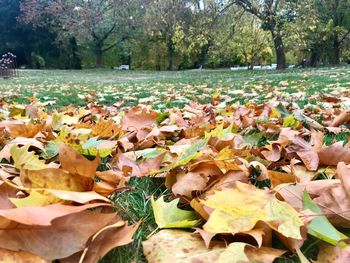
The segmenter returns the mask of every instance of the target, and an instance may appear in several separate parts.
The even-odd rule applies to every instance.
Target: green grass
[[[157,228],[154,219],[150,199],[151,195],[157,198],[162,195],[167,194],[167,190],[164,184],[164,178],[152,178],[145,177],[141,178],[132,178],[128,184],[129,189],[126,190],[115,195],[114,200],[115,205],[120,208],[118,214],[120,215],[131,224],[142,221],[141,225],[134,237],[134,243],[114,249],[103,258],[100,263],[117,263],[145,262],[142,252],[142,241]]]
[[[322,94],[330,94],[336,90],[342,89],[346,90],[350,82],[350,68],[341,67],[337,68],[328,68],[301,70],[302,69],[288,70],[282,72],[274,71],[241,71],[219,70],[186,71],[164,72],[138,71],[96,70],[69,71],[65,70],[43,70],[37,71],[25,70],[19,71],[19,77],[4,80],[0,79],[0,89],[3,100],[24,104],[29,103],[33,97],[44,103],[49,104],[51,108],[58,108],[71,104],[81,106],[87,105],[87,101],[93,101],[102,104],[112,104],[119,101],[124,101],[124,106],[132,106],[141,103],[150,103],[157,109],[162,109],[166,107],[182,107],[187,103],[194,100],[204,103],[209,102],[212,93],[219,92],[228,104],[238,102],[253,102],[260,103],[277,96],[286,100],[300,102],[302,106],[306,105],[316,96]]]

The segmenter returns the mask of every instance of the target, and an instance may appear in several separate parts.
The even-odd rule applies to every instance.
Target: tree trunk
[[[338,36],[336,35],[333,40],[333,49],[332,60],[332,64],[337,65],[341,64],[340,63],[340,43],[338,39]]]
[[[102,46],[101,44],[97,43],[95,46],[95,67],[97,68],[101,68],[103,66],[102,55],[103,55]]]
[[[310,65],[312,67],[316,67],[318,62],[319,62],[320,56],[320,52],[321,52],[319,47],[316,44],[315,46],[311,48]]]
[[[285,53],[282,36],[281,37],[280,33],[276,33],[272,28],[271,33],[273,38],[275,51],[276,51],[277,63],[277,69],[285,69],[286,67],[286,60]]]
[[[319,56],[319,54],[318,49],[314,48],[311,49],[310,65],[312,67],[316,67],[317,65],[318,60]]]
[[[172,39],[172,37],[169,37],[167,43],[167,49],[168,61],[168,65],[167,70],[173,70],[173,64],[175,49]]]
[[[197,61],[195,62],[194,67],[197,68],[201,66],[207,65],[206,64],[208,60],[209,54],[209,49],[211,45],[211,41],[209,40],[208,39],[208,43],[204,45],[201,49],[201,52]]]

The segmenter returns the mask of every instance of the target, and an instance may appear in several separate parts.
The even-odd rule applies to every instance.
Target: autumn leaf
[[[97,157],[92,161],[90,161],[80,154],[68,146],[62,143],[61,143],[59,147],[59,157],[62,168],[71,173],[71,174],[75,174],[86,177],[91,178],[95,176],[97,168],[100,163],[100,159],[101,158]]]
[[[124,131],[131,130],[139,130],[143,128],[149,127],[156,123],[159,113],[155,112],[155,111],[144,108],[143,108],[139,106],[138,107],[134,107],[127,111],[123,117],[121,121],[121,126]]]
[[[238,182],[236,182],[236,187],[232,189],[225,189],[221,191],[217,191],[205,200],[200,201],[207,207],[214,209],[208,220],[202,228],[211,233],[237,233],[251,230],[258,221],[264,221],[271,227],[285,236],[297,239],[301,239],[300,228],[303,224],[299,217],[298,213],[286,202],[282,202],[275,198],[274,195],[265,190],[261,190],[249,185]],[[244,206],[240,205],[244,202]]]
[[[13,251],[0,248],[0,262],[9,263],[47,263],[49,262],[43,259],[38,256],[32,254],[28,252],[22,251]]]
[[[152,196],[151,201],[155,220],[159,228],[192,228],[196,226],[200,222],[193,211],[180,210],[177,206],[180,199],[175,199],[170,202],[165,202],[163,197],[160,197],[156,202]]]
[[[72,174],[64,170],[55,168],[46,168],[48,169],[36,170],[28,170],[22,169],[20,175],[21,181],[25,187],[30,188],[49,189],[64,190],[80,192],[88,191],[92,190],[94,182],[93,178],[83,176],[76,174]]]
[[[18,251],[26,251],[50,261],[67,257],[84,249],[87,241],[96,233],[110,223],[116,215],[113,213],[108,214],[89,211],[83,211],[78,213],[74,213],[59,217],[55,219],[47,226],[31,226],[19,224],[12,228],[2,230],[5,235],[0,235],[0,242],[2,248]]]
[[[51,204],[52,198],[42,194],[35,190],[31,190],[29,196],[22,198],[9,198],[10,201],[18,208],[22,207],[26,207],[43,206]]]
[[[41,160],[39,160],[39,156],[37,154],[36,156],[34,152],[29,152],[29,148],[30,146],[28,143],[28,145],[21,147],[19,147],[15,145],[11,148],[10,152],[12,157],[14,161],[14,164],[17,169],[22,169],[39,170],[44,169],[50,167],[45,164],[45,161]]]
[[[322,216],[322,211],[315,202],[313,202],[308,193],[304,190],[303,199],[303,209],[309,209],[313,212],[318,216],[312,220],[308,227],[308,233],[332,245],[338,245],[338,241],[349,238],[337,230],[327,219],[323,214]],[[343,243],[339,243],[341,245]]]
[[[103,120],[105,119],[100,118],[99,120],[92,129],[92,135],[102,139],[115,138],[120,135],[121,129],[122,128],[114,123],[113,119]]]
[[[178,263],[183,262],[224,263],[255,262],[273,262],[274,259],[285,253],[285,251],[271,248],[263,247],[257,249],[248,245],[248,244],[238,242],[236,243],[231,243],[227,248],[223,242],[216,245],[209,249],[205,245],[204,241],[197,235],[185,231],[177,230],[162,230],[143,243],[143,250],[148,263],[167,263],[171,257],[171,262]]]
[[[207,140],[198,140],[197,142],[185,149],[175,161],[170,165],[164,168],[163,171],[173,169],[179,166],[181,166],[185,165],[191,161],[191,160],[199,158],[202,154],[200,151],[201,149],[207,145]]]

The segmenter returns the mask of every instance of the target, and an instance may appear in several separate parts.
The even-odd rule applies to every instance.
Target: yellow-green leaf
[[[214,233],[238,233],[251,230],[258,221],[264,221],[271,227],[285,236],[297,239],[301,239],[300,228],[303,224],[299,217],[298,213],[288,204],[277,200],[274,195],[267,190],[262,190],[250,185],[239,182],[236,182],[236,187],[232,189],[226,189],[221,191],[217,191],[206,200],[200,201],[205,205],[214,209],[205,225],[203,227],[207,232]]]
[[[188,211],[182,210],[177,207],[179,199],[175,199],[168,203],[164,201],[163,196],[156,201],[152,197],[151,201],[154,214],[155,220],[159,228],[191,228],[196,226],[200,222],[193,211]]]
[[[30,152],[28,151],[30,146],[29,144],[22,147],[19,147],[15,145],[9,150],[14,161],[14,164],[17,169],[22,169],[20,168],[31,170],[37,170],[44,169],[48,167],[43,160],[39,160],[39,156],[34,153],[35,152]]]
[[[296,118],[294,115],[292,115],[285,117],[283,120],[283,126],[286,127],[290,127],[294,129],[296,129],[300,124],[300,123]]]
[[[33,190],[31,190],[30,195],[24,198],[9,198],[12,203],[18,208],[22,207],[26,207],[43,206],[51,204],[56,198],[46,195],[42,194],[37,191]]]

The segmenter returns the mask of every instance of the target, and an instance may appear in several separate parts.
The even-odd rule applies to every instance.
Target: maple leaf
[[[325,216],[322,215],[322,211],[315,202],[313,202],[308,193],[304,190],[303,199],[303,209],[309,209],[317,215],[311,222],[308,226],[308,233],[324,241],[333,245],[338,245],[338,242],[344,239],[347,239],[347,236],[343,234],[333,227],[330,223]]]
[[[205,245],[202,239],[197,235],[187,232],[179,230],[162,230],[143,243],[143,250],[148,262],[153,263],[168,263],[170,258],[172,262],[176,263],[185,262],[220,263],[258,262],[273,262],[274,259],[285,253],[285,251],[266,247],[256,248],[244,243],[231,243],[227,248],[223,242],[216,245],[209,249]]]
[[[38,170],[47,168],[50,166],[47,166],[43,160],[39,160],[39,156],[35,155],[34,151],[33,153],[28,151],[30,146],[29,144],[22,147],[19,147],[15,145],[11,148],[10,152],[12,157],[14,161],[14,164],[17,169],[22,169]]]
[[[92,178],[76,174],[72,174],[64,170],[55,168],[46,168],[48,169],[36,170],[28,170],[22,169],[20,175],[21,181],[25,187],[30,188],[49,189],[64,190],[80,192],[88,191],[92,190],[94,182]]]
[[[211,233],[237,233],[251,230],[258,221],[264,221],[271,227],[285,236],[297,239],[301,239],[300,228],[303,224],[298,214],[288,203],[277,200],[274,196],[266,190],[262,190],[250,185],[236,182],[236,187],[232,189],[225,189],[221,191],[217,191],[205,200],[200,201],[207,207],[214,209],[208,220],[202,228]],[[245,205],[241,206],[243,202]]]
[[[121,122],[121,126],[124,131],[131,130],[140,130],[140,129],[149,127],[156,123],[159,113],[155,112],[155,111],[144,108],[143,108],[139,106],[138,107],[134,107],[127,111],[123,117],[122,118]]]
[[[59,147],[59,158],[62,168],[71,173],[71,174],[75,174],[90,178],[92,178],[95,176],[97,167],[100,163],[100,159],[101,158],[97,157],[92,161],[90,161],[80,154],[74,150],[63,143],[61,143]]]
[[[122,128],[114,123],[113,119],[103,120],[105,119],[100,118],[98,122],[96,124],[92,129],[92,135],[102,139],[113,138],[114,138],[120,135],[121,129]]]
[[[44,259],[51,261],[57,259],[65,258],[84,249],[86,243],[93,235],[113,221],[116,221],[116,217],[114,213],[103,213],[88,211],[83,211],[78,213],[73,213],[54,219],[48,226],[31,226],[20,224],[18,224],[14,227],[2,230],[4,234],[0,236],[1,247],[7,249],[18,251],[26,251],[34,254]]]
[[[35,137],[39,132],[43,131],[45,127],[45,123],[39,124],[35,124],[29,123],[27,124],[18,124],[8,125],[8,132],[10,136],[14,139],[18,137],[31,138]]]
[[[336,246],[329,245],[326,243],[321,242],[318,246],[319,252],[317,256],[317,260],[316,260],[312,262],[319,263],[323,263],[327,262],[336,263],[341,263],[350,262],[350,247],[348,246],[344,248],[343,248]]]
[[[160,197],[156,202],[152,196],[151,202],[154,214],[155,220],[159,228],[192,228],[196,226],[200,222],[193,211],[180,210],[177,206],[180,199],[175,199],[170,202],[165,202],[163,197]]]
[[[13,251],[0,248],[0,262],[9,263],[47,263],[49,262],[43,259],[38,256],[32,254],[28,252],[22,251]]]
[[[202,152],[200,152],[201,149],[206,146],[208,141],[204,139],[196,141],[193,145],[192,145],[186,148],[173,163],[166,167],[161,170],[163,171],[170,170],[175,168],[181,166],[185,165],[191,161],[191,160],[199,158],[202,154]]]

